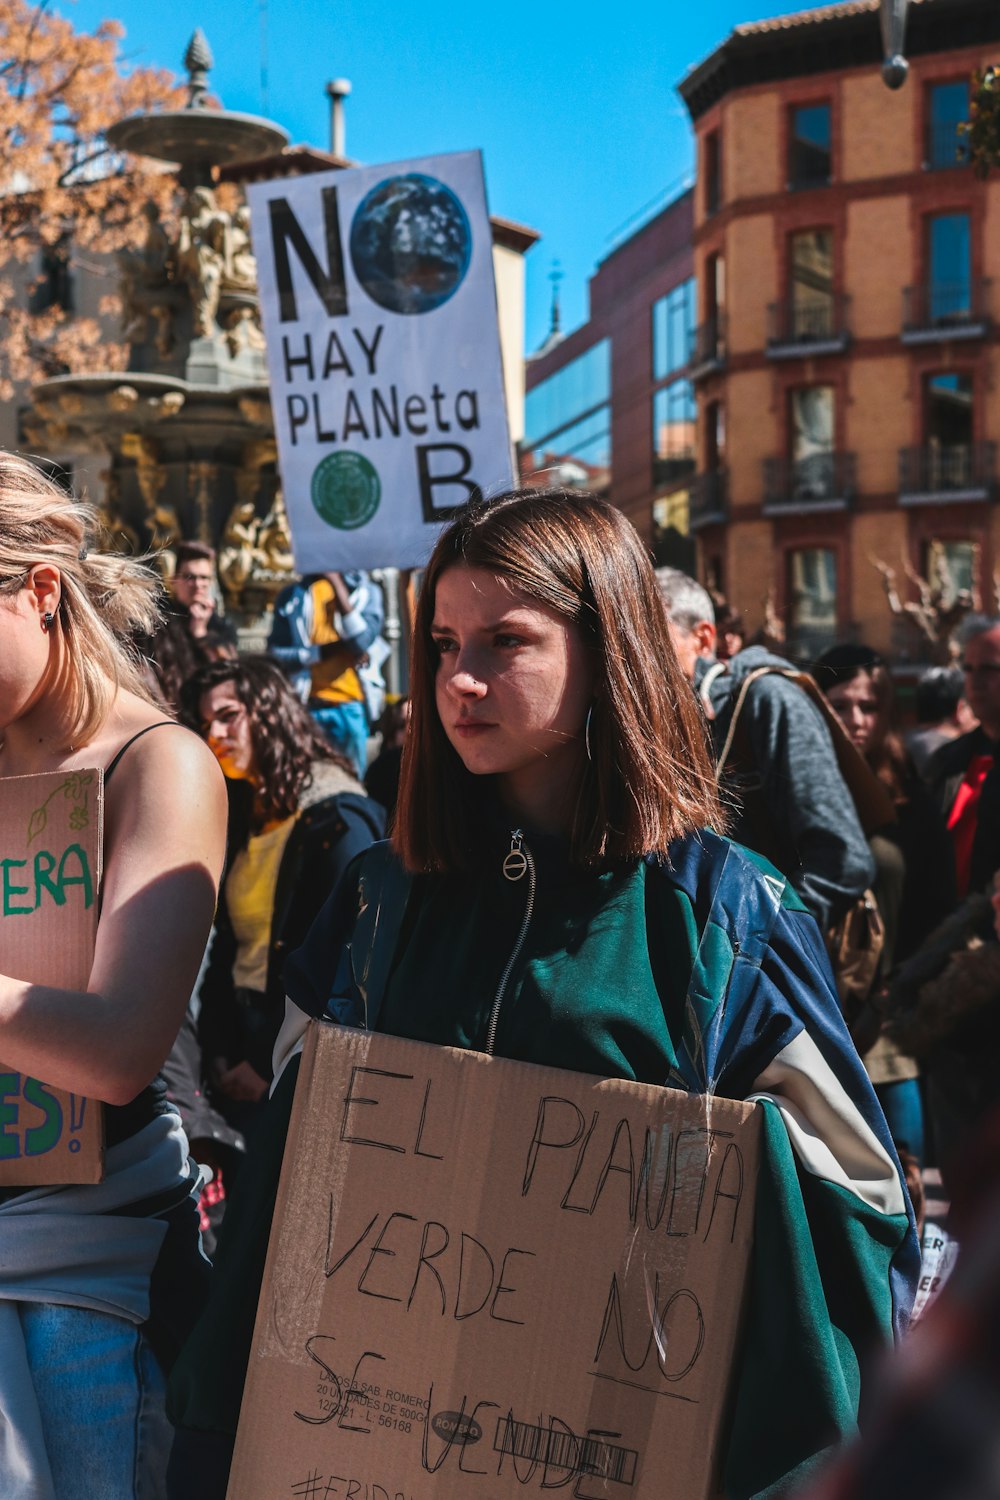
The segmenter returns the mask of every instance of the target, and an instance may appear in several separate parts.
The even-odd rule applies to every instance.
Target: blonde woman
[[[168,1435],[163,1406],[164,1369],[202,1292],[194,1192],[184,1134],[157,1077],[177,1033],[210,930],[225,840],[226,801],[222,776],[209,748],[155,707],[124,641],[156,624],[158,584],[140,562],[94,551],[94,515],[20,457],[0,452],[0,778],[103,766],[106,780],[105,864],[95,956],[86,994],[31,984],[5,972],[0,951],[0,1057],[4,1066],[105,1103],[106,1177],[99,1186],[0,1191],[0,1493],[7,1500],[55,1500],[76,1492],[95,1500],[129,1500],[160,1495]]]

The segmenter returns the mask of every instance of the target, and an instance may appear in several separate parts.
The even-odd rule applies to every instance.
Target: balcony
[[[667,456],[653,455],[653,482],[656,489],[676,488],[695,473],[695,461],[692,454],[676,454]]]
[[[958,122],[953,120],[933,123],[928,128],[925,146],[926,156],[924,166],[926,170],[937,170],[969,165],[969,153],[966,139],[958,133]]]
[[[932,282],[906,288],[904,292],[903,324],[901,337],[904,344],[915,345],[982,338],[989,332],[991,323],[989,309],[991,282],[989,278],[970,278],[960,282]]]
[[[725,315],[717,312],[693,329],[691,338],[688,375],[692,381],[698,381],[723,369],[726,361],[725,338]]]
[[[698,475],[692,483],[689,494],[689,526],[692,531],[711,525],[723,524],[728,518],[728,472],[723,468]]]
[[[850,339],[848,317],[850,298],[842,294],[830,295],[825,298],[807,301],[793,297],[769,305],[768,357],[774,359],[813,357],[839,353],[846,349]]]
[[[990,500],[995,492],[996,443],[990,441],[972,444],[932,445],[901,449],[899,455],[899,501],[902,506],[908,506]]]
[[[763,463],[764,490],[763,513],[770,516],[786,514],[800,515],[844,510],[851,504],[855,490],[855,456],[852,452],[830,452],[812,454],[804,459],[768,458]]]

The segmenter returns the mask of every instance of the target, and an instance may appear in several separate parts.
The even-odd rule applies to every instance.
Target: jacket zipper
[[[526,904],[519,933],[499,983],[494,1000],[487,1032],[486,1055],[494,1055],[500,1013],[505,991],[515,964],[522,950],[532,917],[536,890],[536,874],[534,860],[530,850],[525,843],[520,828],[511,832],[511,848],[504,861],[503,870],[505,878],[512,881],[520,880],[526,872],[529,880]]]

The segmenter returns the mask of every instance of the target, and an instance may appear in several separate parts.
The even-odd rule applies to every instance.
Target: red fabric
[[[948,818],[948,828],[952,835],[955,853],[958,894],[963,898],[968,892],[970,883],[972,853],[978,817],[978,807],[984,781],[994,765],[993,754],[981,754],[971,759],[957,793]]]

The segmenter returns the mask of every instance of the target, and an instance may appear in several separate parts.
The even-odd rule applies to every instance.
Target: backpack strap
[[[763,677],[774,675],[783,677],[801,689],[818,710],[830,735],[839,770],[851,795],[862,829],[866,837],[896,820],[896,809],[888,790],[871,769],[848,736],[843,725],[814,679],[806,673],[789,668],[763,666],[748,673],[741,684],[723,748],[717,763],[717,776],[721,777],[734,747],[743,709],[752,686]],[[750,748],[748,742],[744,749],[748,755]]]

